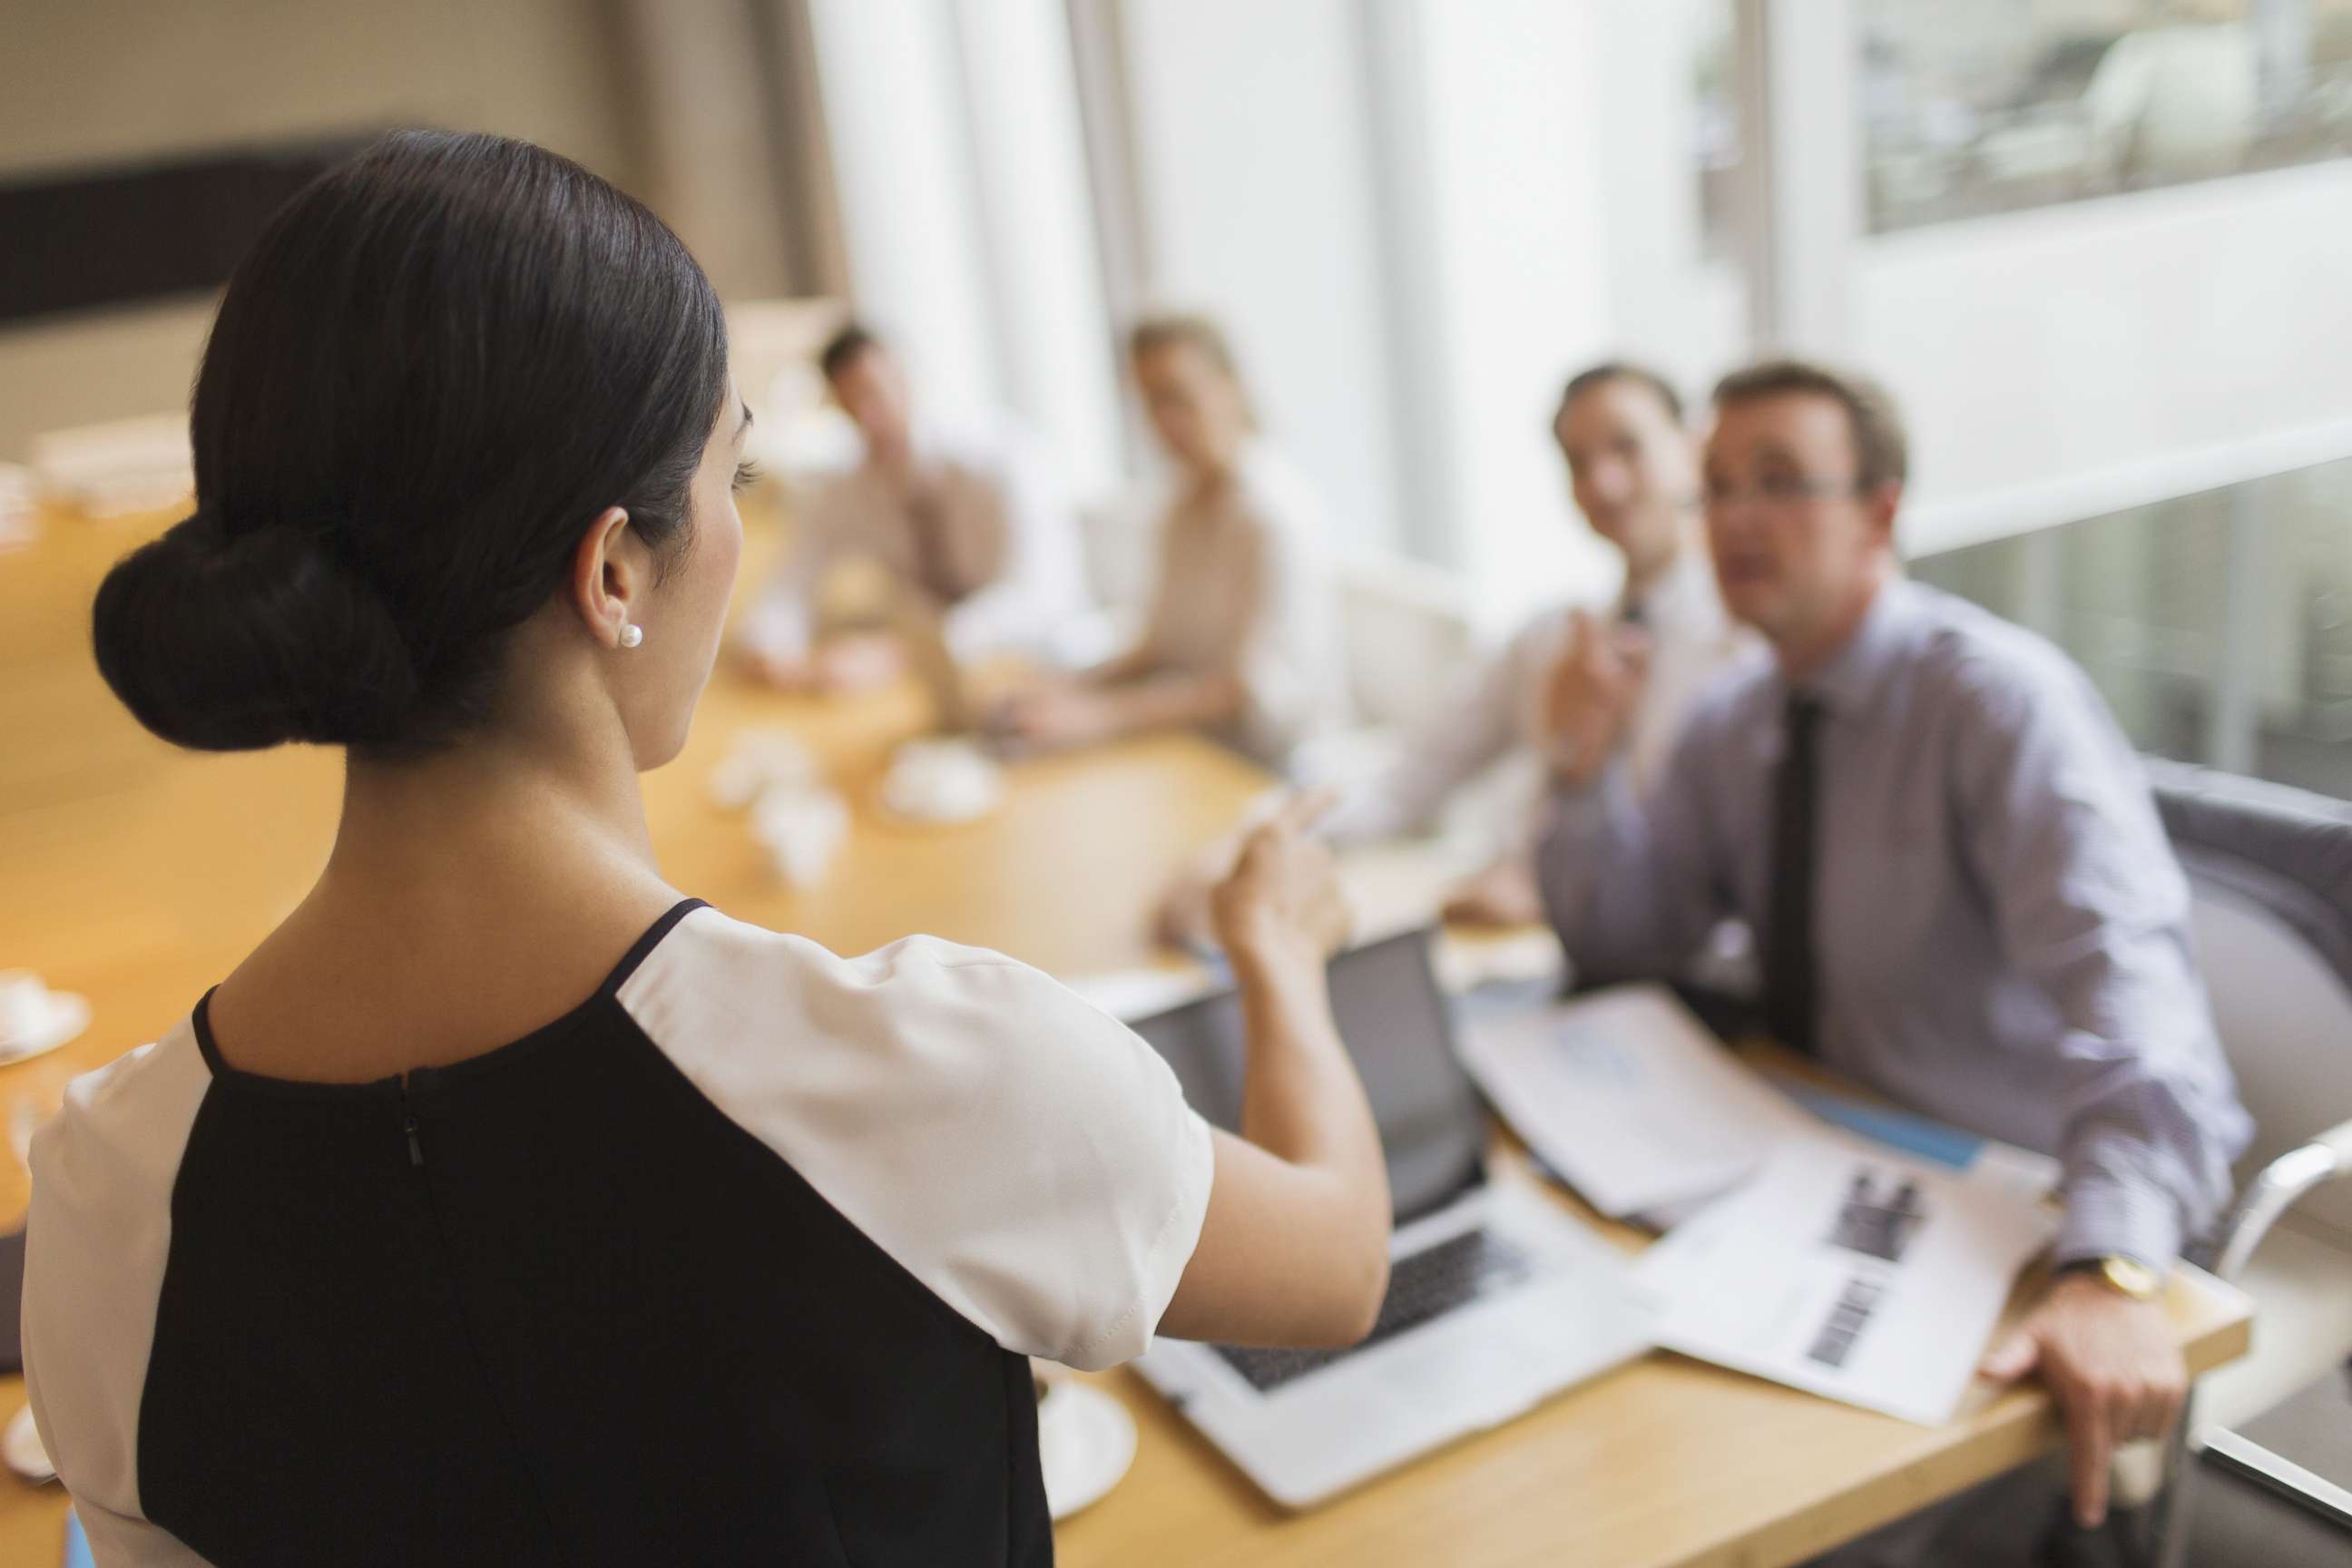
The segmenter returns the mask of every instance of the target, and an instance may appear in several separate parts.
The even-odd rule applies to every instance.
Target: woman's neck
[[[1189,495],[1204,498],[1214,496],[1235,482],[1243,459],[1243,447],[1237,443],[1229,448],[1204,453],[1195,459],[1184,464],[1185,490]]]
[[[657,876],[636,774],[624,756],[596,765],[563,748],[484,739],[418,762],[391,764],[353,762],[347,772],[343,811],[321,889],[394,900],[411,892],[436,899],[483,881],[509,881],[526,888],[560,888],[576,880]]]
[[[517,1037],[578,1004],[618,956],[678,897],[657,875],[633,767],[583,771],[504,745],[478,742],[426,761],[397,765],[354,763],[348,771],[342,817],[327,866],[307,898],[222,984],[213,1000],[213,1029],[231,1064],[274,1076],[326,1081],[362,1081],[464,1058]]]

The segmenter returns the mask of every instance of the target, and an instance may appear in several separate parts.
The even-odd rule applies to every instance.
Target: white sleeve
[[[621,1001],[655,1043],[719,1110],[778,1153],[866,1236],[1003,1348],[1094,1370],[1146,1350],[1198,1239],[1214,1170],[1210,1133],[1163,1061],[1132,1032],[1042,973],[993,953],[917,936],[849,961],[811,943],[698,910],[622,987]]]
[[[1520,741],[1519,719],[1526,699],[1529,668],[1538,665],[1538,648],[1553,633],[1554,618],[1548,616],[1528,626],[1458,683],[1450,700],[1423,718],[1405,738],[1396,762],[1348,791],[1318,826],[1320,835],[1337,846],[1350,846],[1419,831],[1433,823],[1448,797],[1511,751]]]
[[[196,1564],[202,1559],[142,1517],[138,1434],[156,1321],[171,1247],[173,1194],[192,1129],[212,1081],[190,1023],[184,1016],[165,1037],[68,1084],[62,1110],[35,1135],[20,1330],[27,1400],[45,1448],[80,1508],[96,1562],[103,1565]]]
[[[1254,749],[1265,757],[1285,757],[1299,741],[1345,720],[1344,672],[1341,668],[1335,586],[1325,550],[1319,505],[1305,483],[1282,470],[1251,476],[1262,519],[1258,531],[1260,595],[1255,619],[1245,634],[1237,669],[1247,701],[1243,724]]]

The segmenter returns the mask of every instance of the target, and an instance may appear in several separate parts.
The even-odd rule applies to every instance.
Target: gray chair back
[[[2152,758],[2147,763],[2158,806],[2193,889],[2195,942],[2221,1037],[2256,1127],[2255,1140],[2237,1169],[2242,1183],[2269,1161],[2352,1117],[2352,802]],[[2296,1212],[2352,1237],[2352,1184],[2315,1192]]]

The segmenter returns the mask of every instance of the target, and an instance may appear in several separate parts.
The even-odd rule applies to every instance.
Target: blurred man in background
[[[1647,680],[1619,741],[1637,790],[1661,772],[1694,698],[1708,678],[1755,646],[1725,614],[1701,535],[1696,448],[1677,395],[1663,375],[1634,363],[1608,361],[1569,380],[1551,426],[1583,519],[1624,561],[1623,588],[1605,610],[1560,605],[1536,617],[1402,745],[1395,763],[1343,795],[1323,828],[1336,843],[1353,844],[1429,829],[1454,793],[1499,764],[1513,770],[1493,832],[1496,855],[1491,865],[1456,888],[1444,907],[1448,920],[1523,925],[1542,919],[1531,863],[1541,801],[1542,755],[1549,744],[1544,699],[1555,667],[1579,645],[1603,638],[1647,668]]]
[[[1003,654],[1051,660],[1062,637],[1088,612],[1076,514],[1028,434],[1001,418],[953,426],[917,416],[905,370],[891,350],[865,327],[851,322],[825,345],[819,363],[832,395],[859,430],[865,451],[857,466],[824,485],[802,510],[787,561],[747,617],[740,640],[755,669],[786,689],[845,689],[871,685],[895,675],[904,657],[895,632],[875,626],[905,626],[910,616],[935,622],[950,655],[967,663]],[[881,577],[883,604],[859,606],[864,629],[842,633],[827,622],[828,581],[837,567],[855,559],[866,563]]]
[[[2097,1529],[2106,1514],[2109,1461],[2117,1445],[2163,1436],[2181,1411],[2187,1374],[2161,1302],[2161,1283],[2186,1245],[2216,1223],[2231,1194],[2230,1163],[2251,1136],[2190,952],[2188,892],[2132,747],[2080,668],[2034,635],[1898,574],[1894,545],[1908,442],[1891,402],[1869,382],[1786,361],[1738,372],[1720,384],[1704,470],[1709,538],[1725,605],[1770,644],[1773,660],[1721,683],[1696,708],[1675,755],[1646,794],[1633,787],[1617,744],[1638,710],[1644,670],[1606,639],[1588,639],[1560,668],[1550,697],[1555,806],[1537,865],[1546,904],[1582,981],[1670,978],[1718,921],[1736,914],[1758,934],[1765,1026],[1780,1042],[1912,1110],[2060,1159],[2064,1210],[2052,1288],[1984,1363],[1997,1380],[2039,1373],[2061,1405],[2070,1432],[2075,1529]]]

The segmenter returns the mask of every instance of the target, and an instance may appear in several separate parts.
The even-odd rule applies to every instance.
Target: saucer
[[[1087,1384],[1057,1377],[1038,1409],[1041,1467],[1051,1517],[1058,1521],[1098,1501],[1129,1471],[1137,1450],[1138,1432],[1131,1415],[1113,1396]]]
[[[40,1440],[30,1408],[28,1405],[17,1413],[0,1436],[0,1460],[12,1471],[27,1481],[41,1485],[56,1479],[56,1471]]]
[[[961,824],[987,816],[1002,803],[1004,788],[1002,767],[974,742],[962,740],[925,740],[906,742],[895,754],[880,786],[881,804],[891,816],[905,822],[941,825]]]
[[[847,835],[850,821],[845,802],[829,790],[805,785],[779,784],[767,787],[753,808],[752,834],[768,850],[777,870],[789,886],[803,890],[822,881]]]
[[[48,1016],[45,1023],[27,1035],[0,1039],[0,1067],[34,1058],[66,1045],[81,1035],[91,1021],[91,1008],[86,998],[77,994],[55,992],[47,993]]]
[[[782,786],[818,786],[823,773],[814,755],[795,732],[779,726],[753,726],[738,732],[726,755],[710,775],[709,791],[713,801],[725,809],[739,810],[754,805],[766,791]]]

